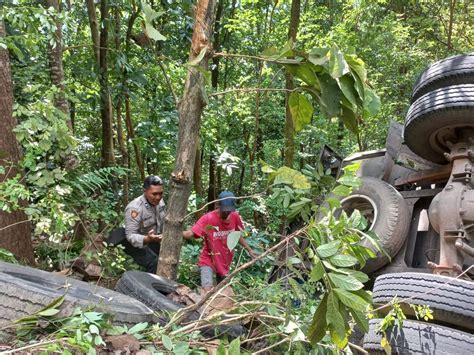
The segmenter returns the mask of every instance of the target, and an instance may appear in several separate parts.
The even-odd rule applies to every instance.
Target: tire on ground
[[[428,93],[421,97],[412,104],[407,114],[404,131],[404,139],[408,147],[419,156],[433,162],[443,164],[447,163],[446,159],[443,154],[449,152],[448,141],[452,143],[458,142],[462,135],[468,135],[472,134],[472,130],[466,130],[466,128],[474,129],[474,84],[465,84],[441,88]]]
[[[357,189],[353,190],[351,195],[342,199],[341,201],[343,209],[349,214],[355,209],[361,210],[362,215],[369,219],[370,230],[374,232],[379,237],[380,245],[391,258],[395,256],[401,248],[406,238],[410,222],[410,216],[409,209],[406,202],[397,190],[387,183],[379,179],[371,177],[361,177],[362,185]],[[377,254],[376,258],[369,259],[363,270],[366,272],[372,272],[378,270],[389,262],[389,258],[385,255],[377,250],[368,240],[364,240],[363,245],[370,248]]]
[[[474,336],[468,333],[435,324],[405,320],[401,329],[396,326],[386,331],[387,339],[392,349],[392,354],[419,354],[442,355],[450,354],[465,355],[471,355],[474,348]],[[364,338],[364,349],[371,354],[386,354],[381,345],[382,334],[376,334],[376,327],[383,319],[373,319],[369,321],[369,331]]]
[[[474,331],[474,282],[438,275],[418,273],[398,273],[394,274],[386,274],[381,276],[376,279],[373,290],[373,302],[378,307],[388,303],[396,296],[400,299],[410,298],[409,303],[419,305],[428,305],[433,312],[434,317],[433,322],[438,323],[452,325],[467,331]],[[414,317],[414,312],[412,308],[403,303],[402,307],[405,314]]]
[[[133,297],[139,300],[156,312],[159,321],[162,325],[166,323],[168,319],[166,315],[167,312],[175,312],[184,307],[184,306],[166,297],[166,295],[174,291],[179,284],[175,282],[161,277],[157,275],[138,271],[128,271],[123,274],[116,286],[117,291]],[[211,327],[202,329],[203,334],[210,336],[216,336],[226,334],[232,337],[237,337],[244,333],[243,327],[239,324],[231,324],[227,325],[221,325],[217,327]],[[197,311],[188,316],[188,320],[196,320],[201,316]]]
[[[34,292],[41,292],[49,295],[54,290],[58,296],[65,294],[66,300],[77,305],[86,307],[95,306],[96,310],[108,313],[114,316],[114,322],[117,323],[131,325],[142,322],[146,322],[153,323],[156,319],[152,310],[137,300],[120,293],[98,286],[60,275],[28,267],[2,262],[0,262],[0,273],[8,275],[10,280],[14,278],[18,280],[14,285],[22,285],[23,282],[25,286],[10,286],[13,287],[20,287],[21,291],[29,288]]]
[[[429,92],[444,87],[462,84],[474,84],[474,53],[469,53],[450,57],[437,62],[428,67],[418,78],[414,86],[412,94],[412,102],[416,101],[420,97]]]

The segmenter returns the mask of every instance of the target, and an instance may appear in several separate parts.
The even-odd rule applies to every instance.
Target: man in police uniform
[[[145,268],[148,273],[156,273],[165,213],[165,204],[163,198],[164,188],[162,179],[157,176],[149,176],[145,178],[143,186],[144,193],[129,203],[125,210],[125,233],[126,239],[123,243],[125,247],[125,252],[133,257],[136,262]]]

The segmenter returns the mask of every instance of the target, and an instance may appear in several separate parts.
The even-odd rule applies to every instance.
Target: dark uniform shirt
[[[125,210],[125,222],[126,238],[133,247],[144,248],[143,241],[149,230],[154,230],[154,234],[162,234],[165,211],[165,203],[163,198],[158,205],[154,206],[148,203],[144,195],[141,195],[128,204]]]

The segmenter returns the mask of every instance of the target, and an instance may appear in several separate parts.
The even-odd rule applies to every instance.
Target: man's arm
[[[256,258],[257,256],[257,255],[247,243],[243,237],[240,237],[239,242],[239,243],[249,254],[252,258]]]
[[[155,242],[159,242],[161,239],[161,235],[156,235],[153,230],[149,231],[147,235],[140,234],[140,222],[141,218],[137,209],[135,209],[132,207],[127,207],[125,214],[125,225],[126,237],[130,244],[135,247],[142,248],[144,247],[144,244]]]
[[[195,237],[194,232],[193,233],[192,229],[188,229],[190,230],[183,231],[182,234],[183,238],[187,240],[192,238]]]

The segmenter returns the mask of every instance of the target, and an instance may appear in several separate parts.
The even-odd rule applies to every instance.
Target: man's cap
[[[224,191],[220,193],[218,197],[219,201],[219,206],[220,210],[224,212],[228,212],[235,211],[235,196],[232,192],[228,191]]]

